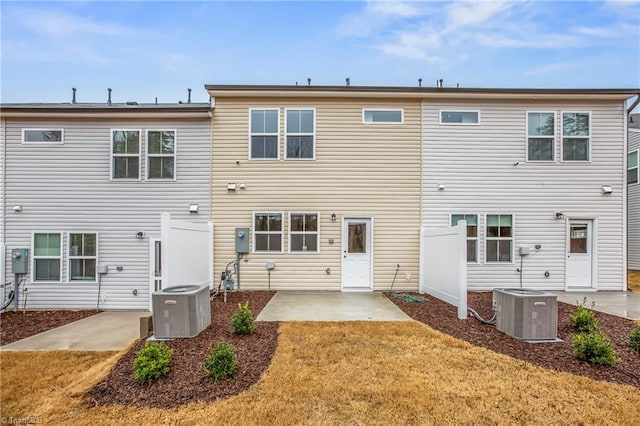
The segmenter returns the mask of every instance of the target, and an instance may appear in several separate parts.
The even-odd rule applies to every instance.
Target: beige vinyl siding
[[[401,101],[374,99],[294,99],[280,98],[258,99],[216,98],[212,124],[213,143],[212,184],[212,219],[215,224],[215,276],[219,277],[226,263],[234,259],[234,227],[252,227],[252,212],[283,212],[284,253],[249,253],[241,264],[241,287],[247,289],[267,289],[266,261],[274,261],[277,267],[271,274],[271,289],[337,290],[341,288],[342,235],[341,224],[343,218],[353,216],[372,217],[374,221],[373,287],[377,290],[390,288],[397,264],[401,265],[394,288],[418,289],[419,220],[420,200],[420,105],[418,101]],[[316,160],[285,160],[284,108],[316,108]],[[249,108],[280,108],[280,160],[249,160]],[[289,212],[319,212],[320,253],[288,253]],[[404,124],[362,124],[362,107],[371,108],[404,108]],[[226,188],[229,182],[246,184],[246,188],[229,194]],[[337,212],[338,219],[332,223],[329,215]],[[404,279],[407,272],[412,274],[410,280]]]
[[[209,221],[210,133],[210,120],[205,117],[198,120],[162,120],[110,119],[37,121],[33,120],[7,120],[6,213],[6,240],[7,252],[12,248],[31,248],[32,232],[61,232],[63,237],[62,284],[31,283],[31,276],[27,276],[28,308],[91,308],[97,306],[98,286],[94,283],[67,283],[68,255],[67,232],[98,232],[98,265],[108,265],[108,273],[102,277],[100,292],[107,295],[101,309],[147,309],[149,305],[149,242],[151,238],[160,238],[160,214],[166,211],[177,219],[205,222]],[[140,129],[142,143],[146,142],[146,129],[175,129],[177,133],[177,181],[134,181],[110,180],[111,129]],[[21,144],[21,131],[23,127],[64,128],[64,143],[50,146]],[[190,203],[199,203],[199,215],[188,214]],[[147,169],[143,143],[141,158],[142,176]],[[13,204],[22,204],[23,212],[15,213],[12,209]],[[143,239],[135,238],[138,231],[146,233]]]
[[[629,269],[640,270],[640,184],[633,184],[628,186],[627,210],[628,242],[628,265]],[[640,129],[629,129],[628,136],[628,140],[629,152],[640,150]]]
[[[597,271],[597,289],[623,290],[623,200],[624,106],[622,102],[585,103],[535,102],[432,102],[424,103],[424,159],[422,213],[422,223],[429,228],[448,226],[450,212],[479,214],[479,264],[468,264],[468,283],[471,288],[484,289],[519,286],[520,257],[517,252],[518,246],[529,245],[533,253],[524,259],[523,286],[543,289],[564,290],[566,222],[553,217],[553,211],[560,211],[570,218],[597,218],[597,255],[594,260]],[[561,159],[561,112],[591,111],[591,162],[526,163],[526,127],[527,111],[556,111],[556,159]],[[485,214],[514,214],[514,264],[485,264]],[[438,112],[444,110],[480,110],[481,122],[479,126],[443,126],[438,123]],[[601,194],[601,185],[611,185],[614,192],[606,197]],[[446,186],[444,191],[437,191],[438,184]],[[534,244],[541,244],[542,248],[536,253]],[[545,278],[546,270],[551,276]]]

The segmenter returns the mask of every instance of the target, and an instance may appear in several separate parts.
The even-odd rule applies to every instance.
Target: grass
[[[271,365],[259,383],[248,391],[235,397],[206,404],[193,404],[170,410],[115,406],[87,408],[80,395],[106,375],[119,355],[111,353],[50,352],[46,353],[1,353],[2,401],[2,416],[41,416],[45,424],[200,424],[216,422],[226,424],[430,424],[438,423],[515,424],[640,424],[640,389],[632,387],[599,382],[565,373],[550,372],[523,362],[479,348],[445,335],[417,322],[337,322],[333,323],[285,323],[281,325],[278,348]]]

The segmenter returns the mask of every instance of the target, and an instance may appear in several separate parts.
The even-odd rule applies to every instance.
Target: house
[[[236,258],[235,235],[249,233],[249,245],[240,262],[241,287],[248,289],[369,290],[418,289],[421,229],[448,228],[463,219],[467,221],[467,281],[469,288],[522,287],[552,290],[626,290],[625,261],[625,104],[638,90],[404,88],[337,86],[246,86],[206,85],[213,102],[212,153],[212,219],[215,224],[216,272],[224,269],[226,263]]]
[[[3,205],[4,281],[13,281],[11,254],[13,249],[29,249],[28,270],[19,293],[19,305],[32,309],[56,308],[149,309],[150,293],[161,285],[161,256],[160,231],[161,213],[165,212],[178,219],[208,222],[210,214],[210,105],[206,103],[152,104],[122,103],[77,103],[52,104],[3,104],[1,123],[3,166]]]
[[[640,114],[629,114],[628,131],[627,175],[627,198],[628,228],[627,232],[628,238],[628,254],[627,265],[630,270],[640,271],[640,174],[639,170],[640,156]]]

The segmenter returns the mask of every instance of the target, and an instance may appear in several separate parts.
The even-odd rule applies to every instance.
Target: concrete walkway
[[[1,347],[0,351],[42,351],[65,350],[92,351],[104,351],[121,350],[127,347],[134,341],[140,337],[140,318],[149,316],[150,312],[136,311],[109,311],[97,314],[36,335],[21,340]]]
[[[548,293],[556,294],[558,301],[576,306],[579,303],[583,303],[585,296],[587,300],[585,307],[590,308],[593,301],[595,304],[593,310],[633,320],[640,320],[640,294],[630,292],[612,291],[586,292],[569,292],[551,291]]]
[[[411,321],[409,317],[381,293],[375,292],[350,293],[344,292],[318,291],[279,291],[268,303],[256,319],[260,321]]]

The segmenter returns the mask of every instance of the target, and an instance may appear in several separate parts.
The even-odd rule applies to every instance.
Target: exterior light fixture
[[[138,231],[136,234],[136,238],[139,239],[143,239],[144,237],[144,231]]]
[[[556,219],[560,219],[564,218],[564,213],[563,213],[559,211],[555,211],[554,214],[554,218]]]
[[[22,210],[22,205],[14,205],[13,208],[14,211],[17,212],[21,212]]]
[[[332,221],[336,221],[337,219],[337,214],[334,212],[332,212],[330,216],[331,220]]]

